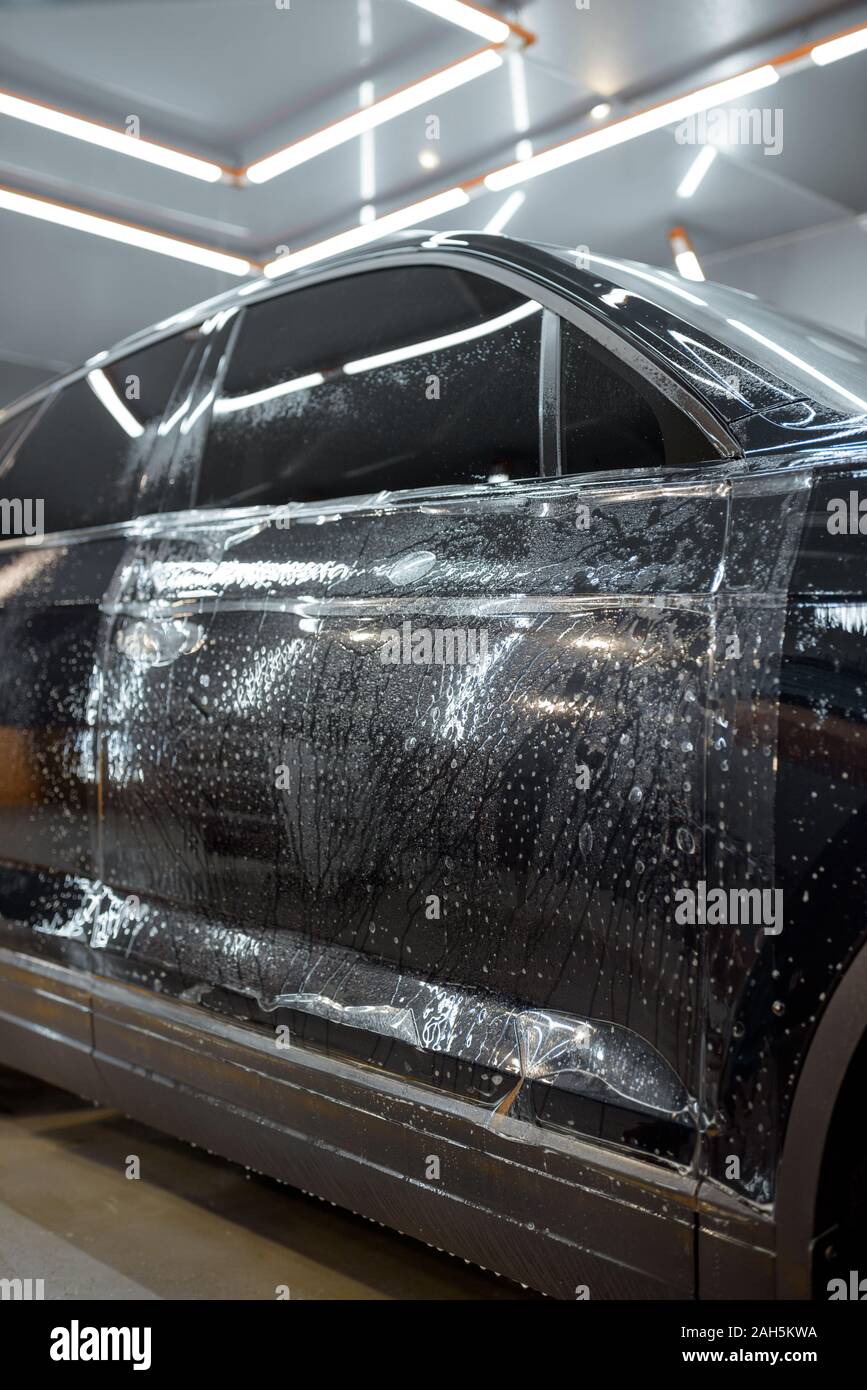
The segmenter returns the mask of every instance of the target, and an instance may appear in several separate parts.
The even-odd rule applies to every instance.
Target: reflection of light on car
[[[798,356],[741,321],[727,318],[729,325],[761,344],[790,364],[801,369],[814,379],[829,387],[833,392],[863,411],[867,412],[867,402],[845,388]]]
[[[139,438],[144,434],[144,428],[118,396],[113,385],[100,367],[87,374],[87,383],[102,404],[115,421],[132,438]]]
[[[615,288],[600,296],[601,301],[613,308],[617,308],[626,303],[630,297],[628,292],[620,288]]]
[[[313,373],[302,377],[293,379],[259,391],[240,396],[223,398],[217,401],[214,407],[214,415],[222,415],[252,408],[280,397],[300,391],[310,389],[323,383],[324,377],[319,373]]]
[[[183,417],[191,404],[191,396],[188,395],[174,413],[161,423],[158,428],[158,435],[165,436],[169,434]]]
[[[567,714],[575,711],[578,706],[578,701],[574,699],[570,701],[560,700],[541,699],[531,703],[538,712],[545,714]]]
[[[354,375],[451,348],[495,333],[541,311],[542,305],[533,301],[528,301],[495,318],[434,339],[393,349],[389,351],[345,364],[342,370],[348,375]]]
[[[214,394],[213,390],[205,395],[192,413],[185,419],[181,425],[181,433],[185,435],[190,432],[197,421],[207,410],[213,401]]]
[[[633,264],[626,265],[615,260],[594,254],[590,254],[588,259],[596,264],[602,265],[622,272],[626,271],[629,275],[655,285],[695,305],[707,307],[707,301],[673,283],[674,277],[664,278],[662,274],[658,275],[642,270],[637,270]]]

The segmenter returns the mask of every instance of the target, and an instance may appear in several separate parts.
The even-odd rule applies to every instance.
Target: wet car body
[[[857,496],[867,465],[867,406],[857,393],[861,356],[830,335],[801,343],[749,298],[624,263],[478,235],[423,236],[219,300],[109,353],[0,418],[5,487],[31,497],[45,477],[45,532],[0,541],[0,713],[6,765],[0,793],[0,1058],[560,1297],[806,1297],[827,1272],[813,1246],[850,1250],[836,1153],[865,1029],[863,885],[865,582]],[[69,436],[74,393],[76,437],[110,426],[117,470],[106,496],[52,503],[49,463]],[[780,892],[780,921],[678,912],[684,888],[702,905],[716,886],[727,894]],[[854,524],[828,528],[841,498]]]

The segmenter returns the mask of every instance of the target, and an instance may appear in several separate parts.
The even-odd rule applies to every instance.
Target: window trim
[[[546,308],[543,312],[539,365],[540,478],[562,477],[561,424],[561,357],[562,321],[561,316]]]

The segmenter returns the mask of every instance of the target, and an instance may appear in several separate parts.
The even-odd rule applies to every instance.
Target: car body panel
[[[865,938],[859,846],[863,813],[862,726],[867,715],[862,540],[828,532],[828,504],[866,484],[865,418],[817,400],[708,332],[676,317],[634,287],[620,299],[597,267],[577,271],[547,250],[457,235],[317,272],[322,278],[397,263],[466,264],[536,297],[642,372],[707,438],[707,460],[691,468],[602,472],[264,507],[190,510],[191,484],[217,382],[231,352],[243,302],[237,296],[209,305],[152,453],[136,517],[126,524],[0,548],[1,619],[12,641],[27,637],[37,709],[12,664],[0,676],[4,728],[42,731],[52,748],[59,700],[70,713],[54,778],[61,800],[81,783],[76,852],[38,850],[38,819],[52,797],[31,751],[17,804],[10,770],[0,871],[0,939],[8,972],[53,972],[91,1021],[65,1052],[84,1092],[116,1103],[128,1086],[154,1123],[169,1079],[189,1088],[190,1125],[173,1103],[170,1126],[192,1138],[232,1131],[232,1152],[248,1156],[256,1138],[227,1119],[240,1072],[181,1080],[179,1051],[135,1052],[135,990],[175,999],[186,1029],[225,1029],[239,1047],[287,1049],[285,1068],[351,1068],[366,1107],[400,1080],[433,1113],[457,1105],[467,1134],[502,1132],[539,1155],[592,1145],[612,1174],[631,1150],[647,1189],[676,1187],[672,1250],[699,1242],[699,1292],[725,1297],[744,1268],[756,1297],[773,1292],[773,1212],[788,1117],[814,1029]],[[783,929],[682,921],[677,892],[715,883],[737,891],[783,890]],[[658,1296],[651,1246],[641,1237],[633,1261],[639,1284],[600,1278],[610,1296]],[[413,660],[413,641],[458,632],[478,660]],[[384,1133],[357,1208],[380,1211],[373,1173],[397,1133]],[[569,1297],[548,1256],[528,1282]],[[37,1014],[25,1032],[35,1071],[45,1066]],[[463,1170],[450,1191],[473,1207],[474,1173]],[[106,1025],[107,998],[129,1000],[130,1019]],[[0,1051],[25,1037],[8,1008]],[[598,1233],[584,1254],[621,1259]],[[516,1197],[503,1195],[498,1216],[512,1231]],[[696,1292],[692,1269],[671,1286]],[[427,1217],[404,1228],[437,1236]],[[337,1161],[323,1196],[341,1188]],[[313,1108],[299,1128],[314,1140]]]

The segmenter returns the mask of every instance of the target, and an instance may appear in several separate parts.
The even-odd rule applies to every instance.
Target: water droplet
[[[586,821],[582,826],[578,838],[579,849],[583,857],[587,858],[592,850],[594,838],[592,826]]]
[[[628,801],[634,805],[638,805],[643,799],[643,791],[639,786],[635,785],[630,789],[628,796]]]
[[[692,854],[695,850],[695,839],[691,831],[685,827],[678,827],[676,834],[676,843],[678,848],[685,853]]]
[[[436,563],[436,557],[434,553],[427,551],[419,551],[408,555],[395,562],[387,571],[387,576],[391,583],[396,586],[413,582],[421,578],[429,572]]]

